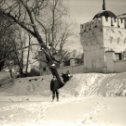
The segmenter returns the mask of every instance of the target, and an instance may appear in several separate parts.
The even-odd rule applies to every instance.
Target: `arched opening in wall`
[[[114,22],[116,22],[116,18],[114,18]]]
[[[120,28],[120,25],[118,20],[118,24],[117,27]]]

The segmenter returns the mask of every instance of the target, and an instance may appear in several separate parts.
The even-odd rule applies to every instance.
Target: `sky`
[[[74,21],[81,24],[82,23],[84,23],[91,20],[95,14],[102,10],[102,1],[104,0],[65,0],[66,3],[69,11],[70,13],[70,17],[73,18]],[[107,10],[111,10],[113,12],[117,15],[124,13],[126,13],[126,0],[106,0],[106,8]]]
[[[103,0],[64,0],[69,12],[71,22],[74,24],[74,31],[78,34],[79,34],[80,28],[80,24],[87,23],[85,22],[91,21],[95,14],[96,14],[102,10],[102,4]],[[106,0],[106,10],[110,10],[111,11],[117,15],[119,15],[125,13],[126,13],[126,0]],[[79,38],[76,38],[74,37],[75,40],[74,41],[79,41]],[[81,43],[78,43],[78,46],[80,46],[79,44]],[[74,48],[76,44],[73,46]],[[75,43],[77,42],[73,42]]]

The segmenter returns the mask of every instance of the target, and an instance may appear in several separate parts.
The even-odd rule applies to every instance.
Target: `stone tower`
[[[106,10],[105,3],[105,1],[103,0],[103,10],[95,15],[92,20],[86,23],[80,25],[80,40],[83,47],[84,55],[84,67],[87,72],[121,72],[126,71],[126,21],[123,19],[119,18],[112,12],[108,10]]]

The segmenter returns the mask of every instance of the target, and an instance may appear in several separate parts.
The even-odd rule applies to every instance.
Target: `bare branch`
[[[19,0],[22,4],[26,10],[29,16],[30,20],[32,24],[32,26],[34,30],[34,32],[38,32],[36,28],[34,19],[32,15],[32,13],[28,7],[23,1],[24,0]]]
[[[32,31],[27,27],[22,23],[24,22],[19,22],[14,16],[9,13],[3,12],[5,11],[0,10],[0,12],[4,15],[9,17],[15,22],[23,28],[28,32],[34,36],[35,36],[35,33]]]

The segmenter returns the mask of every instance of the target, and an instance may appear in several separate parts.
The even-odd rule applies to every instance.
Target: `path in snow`
[[[13,84],[11,83],[3,85],[0,89],[0,126],[53,126],[51,125],[60,126],[85,126],[83,125],[90,126],[126,126],[126,119],[125,121],[126,114],[126,108],[125,110],[126,102],[125,97],[119,97],[121,98],[114,97],[110,98],[96,97],[97,96],[126,96],[125,90],[126,86],[126,73],[116,74],[95,74],[78,74],[74,75],[72,79],[63,87],[65,88],[60,89],[60,102],[49,102],[51,99],[51,93],[49,89],[49,83],[52,76],[36,77],[31,78],[19,79],[15,80]]]
[[[7,103],[9,102],[0,103],[0,126],[46,126],[53,126],[51,125],[60,126],[58,125],[65,126],[85,126],[83,125],[90,126],[124,126],[126,125],[126,121],[125,119],[126,115],[126,111],[125,106],[126,106],[126,102],[125,98],[113,98],[93,97],[88,97],[81,99],[82,98],[76,99],[65,99],[59,102],[21,102]]]

